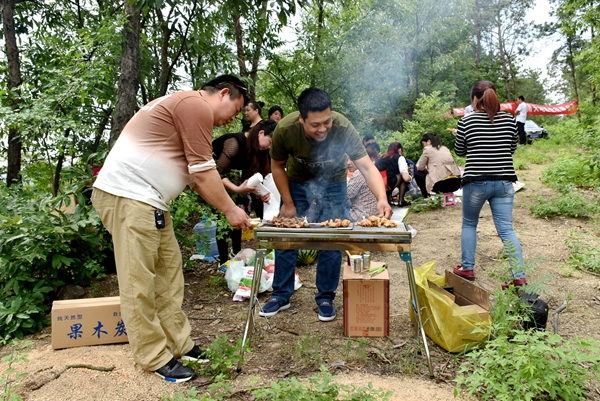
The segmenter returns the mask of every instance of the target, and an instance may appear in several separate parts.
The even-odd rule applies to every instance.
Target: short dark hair
[[[305,89],[298,98],[298,106],[299,112],[303,119],[307,119],[309,111],[314,111],[318,112],[323,111],[329,108],[330,109],[332,108],[332,104],[330,96],[323,90],[315,87]]]
[[[364,143],[371,140],[375,140],[375,137],[374,136],[370,134],[366,134],[363,139],[363,143]]]
[[[270,117],[274,112],[279,111],[282,117],[284,116],[284,113],[282,108],[278,105],[273,105],[268,111],[268,115],[266,116],[270,118]]]
[[[525,101],[524,95],[523,97],[522,95],[517,98],[523,101]]]
[[[232,75],[225,74],[217,77],[209,81],[202,85],[200,89],[205,91],[211,94],[225,88],[229,88],[229,94],[230,98],[235,99],[239,98],[240,96],[244,96],[244,106],[248,103],[249,99],[247,96],[248,89],[246,84],[241,80],[239,78]]]
[[[381,150],[379,145],[375,142],[367,145],[366,146],[366,150],[368,155],[370,159],[377,157],[381,156],[380,155]]]

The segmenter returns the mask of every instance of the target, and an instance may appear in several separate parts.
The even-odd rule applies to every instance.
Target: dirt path
[[[343,323],[341,317],[330,323],[320,323],[314,310],[315,265],[298,269],[304,285],[292,298],[292,308],[270,319],[270,328],[263,319],[258,320],[251,353],[247,354],[243,371],[232,383],[237,389],[247,386],[251,378],[258,378],[263,382],[284,377],[307,377],[318,372],[318,360],[327,365],[340,361],[345,365],[333,371],[339,382],[357,385],[370,382],[377,388],[396,391],[393,400],[454,400],[452,380],[459,364],[454,357],[430,342],[430,346],[437,378],[429,381],[424,357],[420,354],[407,308],[409,296],[405,269],[396,254],[375,253],[372,260],[384,260],[390,267],[390,338],[350,339],[343,336]],[[51,349],[48,328],[31,338],[35,343],[29,350],[29,363],[15,366],[19,371],[30,372],[29,377],[23,381],[22,394],[28,400],[68,401],[85,400],[160,400],[163,394],[171,395],[192,386],[202,386],[203,380],[199,379],[180,385],[169,384],[143,371],[134,364],[128,344],[75,348],[56,351]],[[540,166],[533,165],[529,170],[519,171],[519,180],[527,184],[516,196],[514,217],[517,234],[521,241],[526,261],[539,260],[539,265],[527,276],[531,280],[546,280],[551,289],[543,296],[553,310],[570,297],[569,306],[560,316],[560,334],[568,338],[579,336],[600,339],[600,306],[596,300],[600,298],[600,277],[569,269],[564,265],[569,253],[564,241],[571,231],[599,235],[599,230],[587,221],[561,218],[551,219],[534,219],[529,209],[536,196],[553,193],[539,182]],[[227,288],[211,286],[208,280],[217,276],[214,264],[199,263],[193,271],[186,272],[186,280],[189,284],[184,308],[191,319],[195,341],[205,345],[224,333],[233,341],[243,335],[247,303],[233,302]],[[419,231],[411,246],[415,267],[435,259],[437,272],[441,273],[460,262],[460,240],[461,208],[460,204],[423,214],[409,213],[405,221]],[[478,230],[477,268],[478,285],[490,290],[500,284],[485,273],[499,264],[504,247],[496,234],[489,207],[484,207]],[[57,379],[51,378],[68,364],[89,364],[97,366],[116,366],[112,372],[102,372],[85,369],[69,369]],[[113,276],[102,283],[100,296],[119,295]],[[342,304],[340,285],[336,305],[341,312]],[[269,294],[261,294],[260,301],[264,302]],[[3,372],[7,364],[2,362],[0,368]]]

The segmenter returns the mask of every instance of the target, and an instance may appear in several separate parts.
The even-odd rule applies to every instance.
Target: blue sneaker
[[[325,322],[334,320],[336,317],[336,310],[333,304],[333,301],[322,301],[318,306],[319,320]]]
[[[279,311],[289,309],[291,305],[290,306],[289,300],[286,304],[276,299],[272,298],[268,303],[263,306],[259,312],[259,315],[265,317],[270,317],[276,315]]]

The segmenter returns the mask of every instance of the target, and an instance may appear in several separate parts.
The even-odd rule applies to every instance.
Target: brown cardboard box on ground
[[[344,330],[344,335],[351,337],[389,337],[389,275],[387,270],[372,277],[367,273],[368,267],[363,268],[363,273],[354,273],[352,267],[345,263],[343,273]],[[383,262],[371,261],[371,267],[382,266]]]
[[[444,286],[453,288],[453,294],[452,294],[428,280],[428,283],[430,288],[447,296],[462,308],[475,308],[483,321],[487,320],[489,316],[489,292],[469,281],[457,275],[450,271],[445,271],[446,285]]]
[[[96,298],[54,301],[51,312],[52,320],[52,348],[58,349],[82,346],[119,343],[128,342],[127,332],[121,317],[119,297],[106,297],[104,298]]]

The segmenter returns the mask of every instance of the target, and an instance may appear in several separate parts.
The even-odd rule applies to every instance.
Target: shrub
[[[582,235],[572,232],[565,242],[569,250],[569,255],[568,264],[578,269],[598,274],[600,274],[600,242],[597,238],[585,240],[585,239]],[[597,246],[592,246],[593,242],[597,244]]]
[[[593,168],[594,158],[584,155],[575,155],[569,154],[558,158],[554,163],[543,171],[541,175],[541,181],[552,188],[565,192],[570,190],[574,187],[585,188],[599,187],[600,183],[600,170]]]
[[[27,334],[37,332],[48,322],[45,316],[49,302],[49,293],[66,282],[89,283],[91,279],[103,273],[101,262],[105,256],[103,252],[111,247],[98,215],[93,208],[85,205],[85,199],[81,199],[73,214],[67,215],[57,210],[57,206],[68,197],[53,198],[45,194],[17,186],[2,189],[3,201],[0,206],[0,342],[5,342],[12,337],[21,338]]]
[[[566,217],[587,218],[591,218],[600,211],[597,201],[591,201],[582,195],[581,191],[575,190],[558,195],[549,197],[537,197],[537,203],[533,204],[530,209],[535,217],[551,217],[561,215]]]
[[[29,362],[25,353],[20,353],[17,348],[23,349],[33,344],[33,341],[25,341],[20,344],[16,341],[13,340],[11,345],[13,346],[14,350],[2,357],[2,361],[7,363],[7,369],[0,375],[0,384],[1,388],[0,393],[0,400],[7,401],[21,401],[22,399],[19,395],[15,393],[15,389],[21,385],[20,381],[29,375],[26,373],[17,373],[13,365],[22,362]]]
[[[559,335],[541,331],[528,332],[517,330],[512,338],[504,336],[493,339],[487,342],[484,349],[474,351],[466,356],[467,363],[463,364],[455,381],[457,385],[455,396],[459,393],[461,386],[465,386],[469,395],[477,394],[484,399],[507,400],[559,399],[570,400],[584,400],[588,391],[587,384],[599,379],[600,367],[600,348],[594,340],[585,340],[577,339],[565,341]]]

